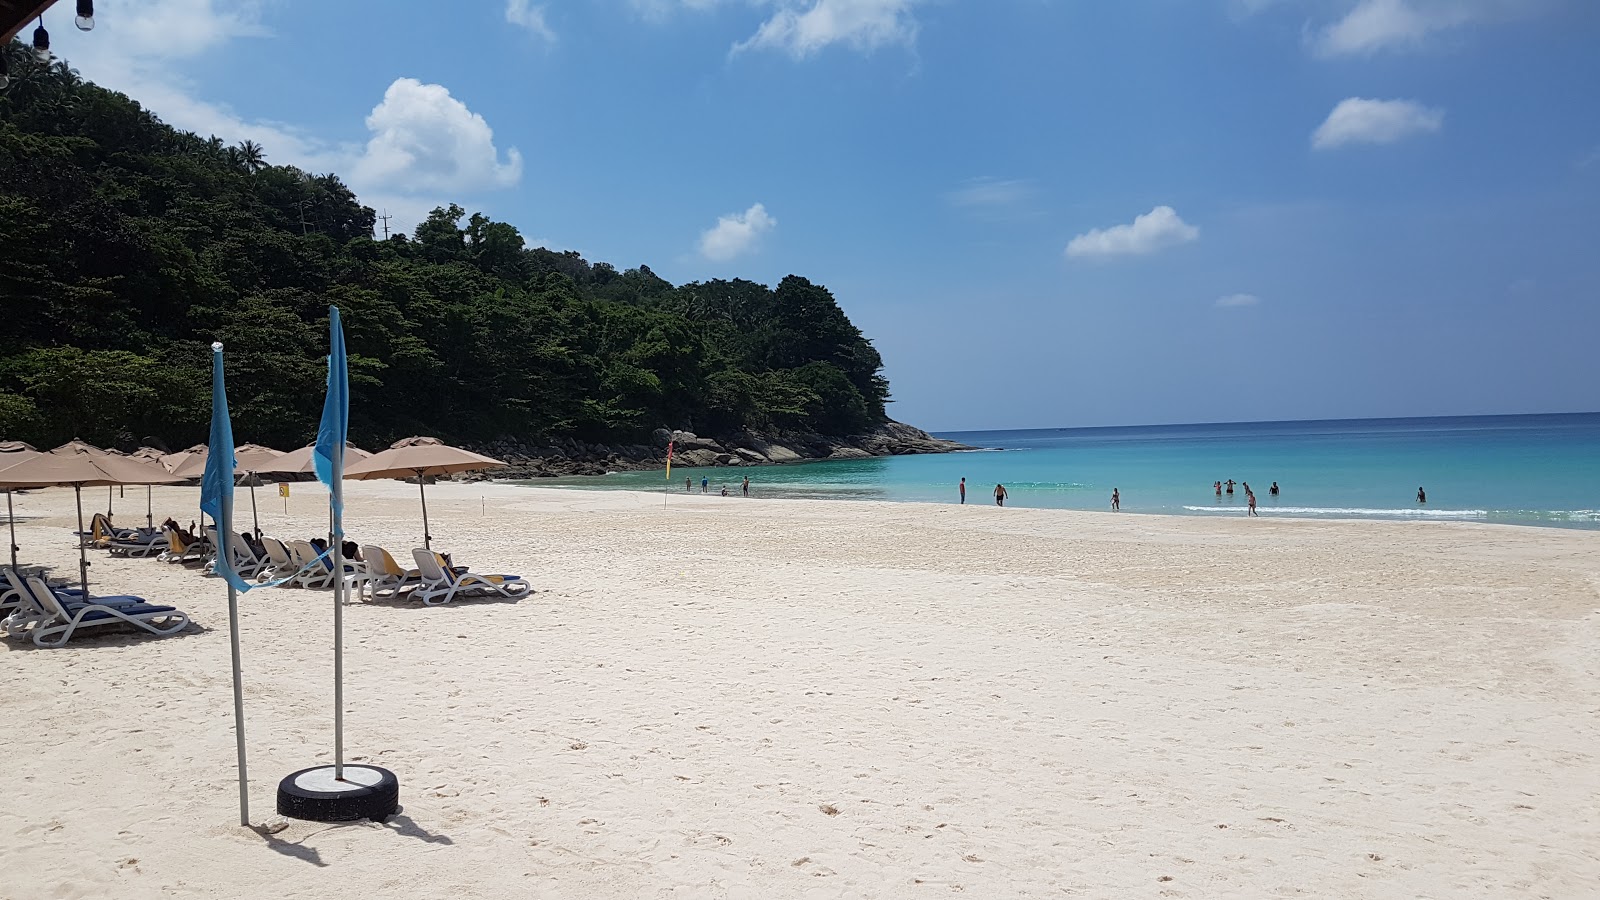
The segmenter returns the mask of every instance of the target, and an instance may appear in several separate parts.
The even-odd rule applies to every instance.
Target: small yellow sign
[[[288,483],[280,483],[279,490],[280,497],[285,498],[289,498],[290,494],[290,487]]]

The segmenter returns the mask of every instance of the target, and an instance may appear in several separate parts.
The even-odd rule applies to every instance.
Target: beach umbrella
[[[0,442],[0,472],[11,466],[36,456],[40,455],[39,451],[24,442],[16,441]],[[6,490],[10,536],[10,552],[12,568],[16,568],[18,564],[17,555],[19,548],[16,544],[14,509],[10,490]]]
[[[502,461],[444,444],[433,437],[410,437],[394,443],[391,447],[345,469],[344,478],[358,480],[417,477],[422,506],[425,546],[431,550],[431,535],[428,524],[425,490],[426,477],[493,468],[507,465]]]
[[[312,444],[283,454],[264,467],[258,470],[258,474],[276,475],[311,474],[315,473],[313,456],[316,444]],[[345,459],[348,464],[369,458],[372,454],[346,442],[345,448]]]
[[[206,454],[206,444],[197,444],[185,450],[167,454],[160,457],[160,463],[169,471],[174,471],[188,461],[194,454]]]
[[[235,463],[233,475],[252,475],[258,472],[271,471],[270,463],[284,454],[279,451],[258,444],[248,444],[235,447]],[[172,474],[188,479],[203,477],[208,467],[209,451],[207,445],[198,445],[183,453],[181,459],[166,458],[174,461]],[[251,488],[253,528],[259,533],[259,523],[253,482]]]
[[[86,445],[69,444],[0,470],[0,489],[27,487],[73,486],[75,493],[80,534],[84,531],[81,497],[82,487],[103,485],[173,483],[183,480],[154,466],[122,456],[89,452]],[[87,581],[88,562],[84,542],[80,540],[80,579],[85,597],[89,596]]]
[[[52,453],[59,451],[63,452],[105,456],[120,455],[115,451],[103,449],[79,440],[76,439],[53,449]],[[108,497],[107,518],[111,516],[113,511],[112,504],[115,487],[108,485]]]

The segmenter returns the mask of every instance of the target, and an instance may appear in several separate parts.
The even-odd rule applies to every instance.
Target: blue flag
[[[348,420],[349,406],[347,360],[341,320],[338,307],[330,307],[330,352],[328,360],[327,393],[313,458],[316,475],[329,488],[334,516],[334,540],[342,540],[342,493],[339,484],[343,476],[345,448],[348,435]]]
[[[257,586],[244,580],[235,570],[231,552],[232,544],[237,539],[232,532],[234,474],[236,466],[234,443],[225,389],[222,343],[213,343],[213,375],[212,414],[207,461],[202,480],[201,511],[211,515],[217,526],[219,539],[224,545],[217,553],[216,570],[233,586],[243,592]]]

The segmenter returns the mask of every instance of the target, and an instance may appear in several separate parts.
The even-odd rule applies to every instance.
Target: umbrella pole
[[[112,510],[114,494],[114,488],[112,485],[108,485],[108,501],[107,516],[109,519],[112,515]]]
[[[90,597],[87,584],[87,572],[89,565],[86,555],[86,542],[80,539],[80,582],[85,602],[89,601]],[[79,531],[80,533],[84,531],[81,497],[81,484],[74,484]]]
[[[252,503],[252,514],[253,524],[256,534],[260,532],[256,501],[256,497],[254,481],[254,477],[250,478],[250,491]]]
[[[425,548],[431,550],[431,535],[429,530],[425,491],[425,479],[423,475],[423,470],[417,469],[417,475],[419,482],[419,493],[421,497],[421,502],[424,525]]]
[[[12,502],[12,491],[6,491],[8,512],[8,520],[10,528],[10,550],[11,564],[13,569],[17,569],[18,561],[17,555],[19,548],[16,544],[14,510]]]
[[[153,487],[147,484],[147,528],[153,530]]]

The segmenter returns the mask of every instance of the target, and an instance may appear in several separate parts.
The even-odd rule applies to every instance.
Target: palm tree
[[[252,175],[266,167],[264,149],[258,144],[250,140],[245,140],[238,145],[239,152],[245,166]]]

